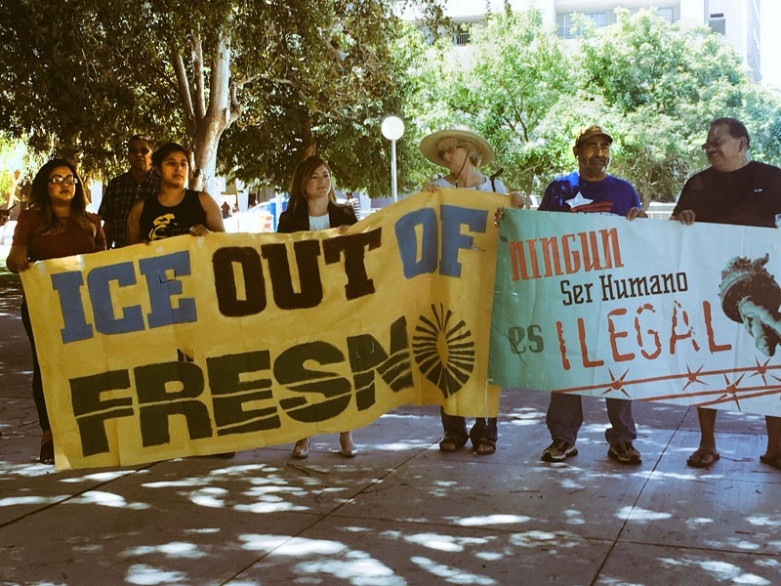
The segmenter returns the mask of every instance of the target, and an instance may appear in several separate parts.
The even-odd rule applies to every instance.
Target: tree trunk
[[[228,23],[223,32],[213,55],[208,85],[208,99],[203,65],[201,40],[195,34],[191,40],[191,61],[193,76],[193,84],[189,82],[184,65],[184,59],[181,54],[175,55],[174,64],[177,72],[178,86],[187,120],[187,131],[193,155],[190,188],[206,191],[216,199],[219,195],[216,189],[216,163],[219,144],[222,134],[240,116],[240,108],[237,101],[235,84],[231,81],[231,38]]]

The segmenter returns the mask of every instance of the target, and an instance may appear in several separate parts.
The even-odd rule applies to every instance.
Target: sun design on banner
[[[442,304],[438,307],[431,305],[433,317],[421,315],[413,337],[413,351],[416,362],[422,374],[439,388],[446,399],[458,392],[470,378],[475,362],[475,345],[472,333],[463,320],[456,321],[451,310],[445,310]]]

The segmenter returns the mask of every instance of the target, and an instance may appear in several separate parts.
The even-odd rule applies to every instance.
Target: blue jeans
[[[497,418],[475,418],[474,424],[468,434],[466,427],[466,419],[461,416],[447,415],[441,406],[440,413],[444,433],[447,438],[457,442],[462,446],[466,444],[468,438],[471,440],[473,446],[477,445],[480,439],[486,439],[496,443],[498,437],[497,426]]]
[[[574,445],[579,430],[583,422],[583,416],[581,395],[572,394],[552,393],[550,403],[546,417],[546,423],[553,440],[564,440]],[[606,404],[608,417],[611,425],[605,432],[606,439],[610,445],[634,441],[637,436],[636,428],[632,415],[632,401],[621,399],[606,398]]]

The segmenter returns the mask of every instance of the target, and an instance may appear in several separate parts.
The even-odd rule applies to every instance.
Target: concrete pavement
[[[356,586],[447,585],[639,585],[781,584],[781,473],[757,462],[765,443],[763,417],[722,413],[718,424],[721,459],[710,471],[687,469],[685,461],[698,439],[695,411],[673,406],[635,404],[643,465],[625,468],[607,459],[603,432],[607,422],[603,401],[585,398],[586,421],[578,441],[579,456],[555,466],[538,461],[541,451],[550,442],[544,422],[547,395],[527,390],[508,391],[502,398],[498,451],[494,456],[478,457],[466,450],[448,455],[438,452],[439,426],[437,407],[402,407],[354,434],[362,452],[353,461],[339,457],[337,435],[315,437],[309,460],[291,460],[289,445],[240,452],[233,460],[181,459],[134,468],[59,472],[35,462],[40,436],[29,387],[30,369],[29,348],[18,316],[19,290],[5,284],[0,299],[0,584],[66,585],[352,585]]]

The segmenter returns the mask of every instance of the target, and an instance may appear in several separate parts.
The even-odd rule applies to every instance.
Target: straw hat
[[[443,160],[439,157],[438,150],[439,143],[442,139],[451,138],[460,139],[469,142],[474,145],[481,157],[481,161],[480,166],[486,165],[492,161],[493,157],[493,151],[489,143],[484,139],[466,126],[458,125],[454,125],[428,135],[422,140],[419,148],[424,157],[435,164],[442,166],[447,166]]]

